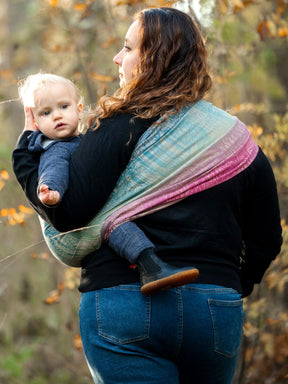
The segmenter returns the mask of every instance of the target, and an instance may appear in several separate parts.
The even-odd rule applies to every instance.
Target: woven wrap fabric
[[[65,233],[60,233],[40,218],[43,235],[50,250],[55,257],[69,266],[80,267],[83,257],[100,247],[102,241],[107,241],[111,232],[122,223],[149,214],[181,200],[191,195],[225,182],[241,172],[251,164],[257,155],[258,147],[252,138],[246,126],[239,119],[203,100],[192,106],[187,106],[177,114],[169,116],[167,120],[159,125],[155,123],[142,135],[135,148],[129,163],[119,179],[107,202],[93,220],[85,227]]]

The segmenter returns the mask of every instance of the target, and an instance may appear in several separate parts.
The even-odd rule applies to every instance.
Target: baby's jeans
[[[108,245],[114,250],[117,254],[126,259],[132,264],[136,264],[139,256],[142,251],[148,248],[154,248],[154,244],[148,239],[143,231],[133,222],[128,221],[120,225],[113,230],[109,237]]]
[[[95,383],[104,384],[231,384],[236,367],[242,333],[244,316],[241,295],[232,289],[219,286],[192,283],[188,285],[165,291],[148,297],[141,293],[139,284],[120,285],[115,287],[88,292],[82,294],[79,314],[81,335],[86,358]]]

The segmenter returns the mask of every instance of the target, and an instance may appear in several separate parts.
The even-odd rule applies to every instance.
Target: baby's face
[[[61,139],[73,136],[77,136],[79,134],[78,129],[79,119],[80,119],[83,107],[82,104],[78,103],[75,91],[66,84],[58,83],[48,83],[35,92],[34,98],[35,106],[32,110],[34,115],[35,123],[38,129],[50,139]]]

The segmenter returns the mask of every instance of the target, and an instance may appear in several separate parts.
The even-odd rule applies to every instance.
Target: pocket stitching
[[[242,306],[244,300],[240,299],[231,301],[226,300],[222,300],[208,299],[208,304],[212,322],[214,341],[214,348],[215,352],[219,354],[229,358],[233,358],[239,351],[241,343],[241,338],[240,341],[239,346],[237,347],[233,353],[230,353],[222,351],[219,346],[219,343],[217,335],[216,322],[215,316],[213,313],[212,305],[225,307],[230,307],[238,308],[236,307],[242,308],[242,314],[241,327],[242,331],[241,336],[242,339],[243,327],[243,322],[244,314]]]
[[[151,300],[149,296],[145,297],[145,324],[142,335],[134,337],[121,339],[111,335],[110,334],[103,331],[102,322],[100,312],[99,292],[96,292],[96,316],[98,327],[98,335],[103,338],[112,342],[122,345],[145,340],[149,338],[150,330],[150,322],[151,304]],[[134,290],[132,289],[132,291],[136,291]]]

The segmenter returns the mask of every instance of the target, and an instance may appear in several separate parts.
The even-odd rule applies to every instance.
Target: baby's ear
[[[34,119],[34,127],[37,129],[35,130],[39,130],[39,128],[37,123]]]
[[[77,107],[78,108],[79,118],[83,117],[82,116],[83,110],[83,104],[81,103],[79,103]]]

